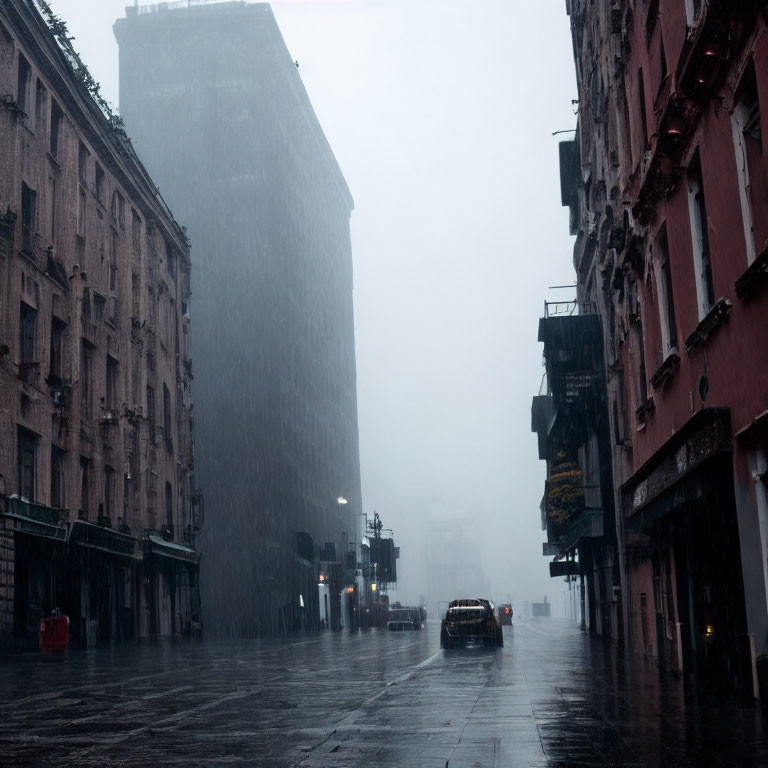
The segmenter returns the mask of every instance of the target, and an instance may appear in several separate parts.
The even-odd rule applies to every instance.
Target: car
[[[496,617],[493,605],[489,600],[481,598],[465,598],[455,600],[450,603],[445,616],[441,623],[440,640],[440,648],[447,649],[466,645],[473,642],[482,642],[483,645],[496,648],[503,647],[503,636],[501,627]]]
[[[427,611],[425,607],[421,606],[405,606],[397,601],[390,606],[387,625],[389,630],[395,631],[408,630],[406,629],[421,630],[426,624]]]
[[[407,608],[391,608],[389,612],[387,627],[388,631],[399,631],[414,630],[416,627],[413,614],[411,610]]]
[[[500,625],[512,625],[513,611],[512,606],[509,604],[500,604],[497,609],[498,619]]]

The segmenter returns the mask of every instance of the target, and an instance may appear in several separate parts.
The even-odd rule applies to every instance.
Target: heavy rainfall
[[[0,764],[12,766],[527,767],[768,766],[768,360],[762,335],[768,308],[768,148],[761,105],[768,97],[768,11],[761,0],[539,0],[275,0],[271,4],[238,0],[1,0],[0,22]]]

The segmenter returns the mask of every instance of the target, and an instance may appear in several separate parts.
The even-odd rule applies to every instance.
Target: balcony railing
[[[554,317],[561,317],[597,314],[597,305],[593,302],[585,302],[574,300],[570,301],[566,301],[544,302],[544,317],[548,319]]]

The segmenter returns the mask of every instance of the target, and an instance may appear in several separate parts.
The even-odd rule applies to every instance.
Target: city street
[[[556,620],[527,620],[504,628],[505,647],[497,651],[479,648],[440,652],[437,621],[421,632],[322,633],[295,637],[284,643],[182,643],[71,652],[68,657],[47,659],[34,655],[5,658],[0,667],[0,752],[3,766],[132,766],[227,765],[316,768],[335,766],[457,768],[504,766],[759,766],[768,764],[768,741],[764,716],[759,709],[744,709],[732,701],[694,700],[675,679],[660,684],[655,668],[635,662],[631,672],[614,650],[580,632],[573,624]]]

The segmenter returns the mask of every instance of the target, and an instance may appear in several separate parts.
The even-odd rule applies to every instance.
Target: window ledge
[[[686,350],[689,354],[697,347],[702,344],[706,343],[723,321],[727,319],[732,310],[732,303],[727,299],[721,298],[712,307],[707,314],[700,322],[685,342]]]
[[[744,301],[748,301],[751,298],[768,283],[768,246],[762,252],[741,276],[735,281],[735,291],[737,296]]]
[[[658,389],[663,385],[673,379],[680,365],[680,357],[677,353],[677,351],[673,349],[651,378],[651,383],[654,389]]]
[[[638,423],[643,424],[645,423],[649,414],[655,410],[655,402],[653,396],[650,396],[647,400],[638,407],[636,411],[636,416]]]

